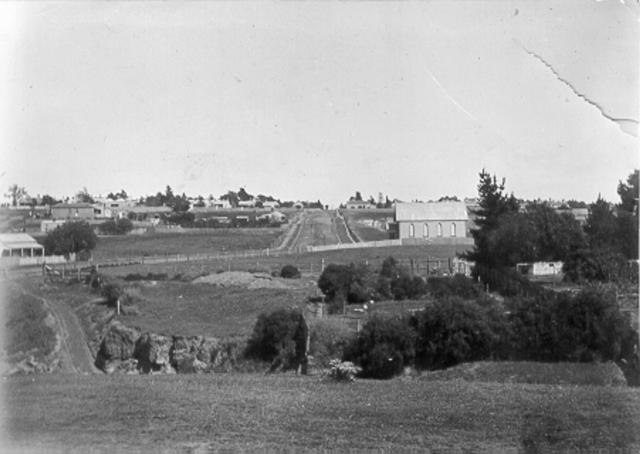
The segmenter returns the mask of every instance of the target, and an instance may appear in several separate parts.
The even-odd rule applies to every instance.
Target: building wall
[[[82,208],[51,207],[51,215],[52,219],[94,219],[94,211],[93,207]]]
[[[466,221],[398,221],[398,231],[400,239],[413,238],[428,238],[433,239],[437,238],[458,237],[466,237],[467,235]],[[451,227],[453,224],[455,227],[455,234],[452,236]],[[438,224],[441,224],[441,235],[438,235]],[[425,225],[428,226],[428,235],[425,231]],[[412,233],[412,227],[413,225],[413,236]]]

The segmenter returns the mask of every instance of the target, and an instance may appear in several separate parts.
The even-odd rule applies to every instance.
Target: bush
[[[390,287],[392,295],[395,300],[412,299],[418,299],[425,295],[427,288],[424,279],[418,276],[411,277],[408,274],[404,274],[397,278],[390,281]]]
[[[116,220],[110,219],[99,225],[99,229],[102,234],[109,235],[123,235],[129,232],[133,229],[133,223],[128,219],[118,219]]]
[[[406,318],[392,318],[375,316],[366,323],[363,329],[347,347],[343,357],[344,361],[351,361],[358,365],[362,368],[361,376],[375,378],[390,378],[402,372],[405,366],[413,364],[415,353],[414,347],[416,338],[415,333]]]
[[[69,222],[57,227],[46,236],[44,243],[45,250],[47,255],[63,255],[68,258],[70,253],[79,253],[85,251],[89,251],[95,248],[97,242],[97,238],[93,229],[87,222]]]
[[[500,343],[500,333],[496,332],[496,327],[502,325],[501,312],[497,311],[490,311],[491,307],[484,307],[475,301],[465,301],[457,297],[448,297],[426,306],[425,310],[417,315],[414,320],[418,337],[416,347],[416,362],[419,367],[428,369],[445,368],[466,361],[474,361],[489,358]]]
[[[481,296],[483,292],[481,285],[461,274],[457,274],[452,277],[430,277],[427,281],[428,290],[431,295],[436,298],[441,298],[455,296],[465,299],[473,299]]]
[[[284,265],[280,272],[280,277],[285,278],[299,278],[301,274],[298,268],[292,265]]]
[[[375,277],[368,265],[360,264],[357,265],[353,264],[346,265],[329,264],[324,270],[321,275],[318,282],[318,286],[325,296],[328,302],[340,302],[345,301],[349,303],[362,303],[376,298],[375,283]]]
[[[104,283],[101,288],[101,294],[103,298],[105,298],[107,305],[113,307],[117,306],[117,302],[120,297],[122,293],[122,289],[118,285],[111,283]]]
[[[605,361],[632,360],[637,343],[637,338],[628,322],[620,312],[614,295],[597,288],[592,288],[583,291],[577,295],[563,294],[532,299],[516,298],[508,302],[513,330],[517,335],[512,338],[513,354],[518,359],[545,361]]]
[[[268,314],[264,313],[259,316],[246,348],[245,357],[273,362],[282,365],[284,369],[295,367],[306,359],[306,343],[308,332],[308,328],[301,312],[297,309],[280,309]]]
[[[400,266],[394,258],[389,257],[383,261],[378,277],[376,288],[378,294],[385,298],[392,298],[396,300],[411,299],[417,299],[423,296],[426,292],[426,286],[424,280],[419,276],[412,277],[406,268]]]
[[[336,320],[328,319],[314,319],[310,324],[310,354],[314,359],[314,363],[321,367],[327,367],[331,359],[336,358],[342,358],[345,349],[354,336],[353,331],[346,325]]]

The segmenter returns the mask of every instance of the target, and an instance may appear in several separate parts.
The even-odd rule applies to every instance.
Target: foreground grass
[[[406,380],[378,381],[359,381],[350,385],[323,382],[316,377],[272,376],[241,374],[178,376],[53,376],[13,377],[4,382],[5,402],[2,423],[6,439],[18,447],[36,448],[44,452],[153,452],[207,452],[227,448],[232,450],[289,449],[359,450],[457,452],[637,452],[640,447],[640,391],[628,388],[558,386]]]

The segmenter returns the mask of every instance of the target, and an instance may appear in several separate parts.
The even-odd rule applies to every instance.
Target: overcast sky
[[[436,199],[443,195],[474,196],[481,168],[507,178],[507,188],[519,197],[594,200],[599,193],[614,202],[617,182],[638,167],[639,50],[637,1],[561,1],[549,2],[473,2],[163,3],[25,3],[0,5],[0,189],[15,183],[35,194],[72,195],[84,186],[95,195],[122,189],[135,196],[155,193],[170,184],[177,193],[216,195],[244,186],[250,193],[270,194],[283,199],[319,199],[333,206],[358,190],[366,197],[380,193],[402,199]]]

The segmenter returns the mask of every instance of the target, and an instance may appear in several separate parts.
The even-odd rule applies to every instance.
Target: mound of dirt
[[[244,287],[249,289],[268,288],[285,289],[294,286],[290,283],[284,282],[279,278],[275,278],[268,274],[264,273],[254,273],[239,271],[232,271],[208,275],[197,278],[193,282],[197,284],[209,284],[224,287],[235,286]]]
[[[553,363],[531,362],[517,362],[505,361],[503,362],[484,362],[466,363],[443,370],[426,372],[420,378],[426,380],[452,380],[459,379],[467,381],[509,383],[545,384],[560,385],[628,386],[622,370],[614,362],[598,363],[571,363],[563,362]]]

